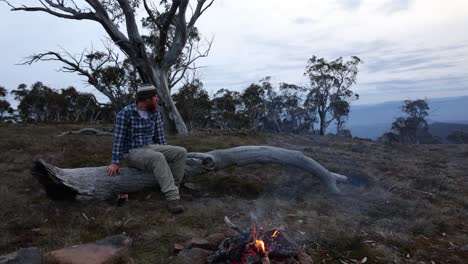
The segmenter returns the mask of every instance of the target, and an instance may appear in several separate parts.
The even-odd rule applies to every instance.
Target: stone
[[[132,239],[124,235],[115,235],[99,240],[94,243],[85,244],[57,250],[50,252],[46,254],[47,263],[68,264],[104,264],[117,262],[128,257],[129,249],[132,243]]]
[[[185,187],[190,190],[193,191],[202,191],[203,189],[201,185],[199,184],[194,183],[190,182],[186,182],[185,184],[184,182],[184,187]]]
[[[224,234],[226,238],[230,237],[234,237],[238,235],[239,233],[235,231],[234,230],[229,228],[230,229],[226,229],[226,232],[225,230]]]
[[[184,249],[185,249],[184,245],[183,245],[179,243],[175,243],[174,246],[174,252],[177,253],[183,250]]]
[[[177,256],[178,262],[176,263],[185,264],[205,264],[207,260],[207,258],[212,252],[213,251],[206,250],[199,248],[194,248],[190,249],[185,249],[179,252]]]
[[[211,234],[206,238],[214,247],[215,248],[217,248],[222,241],[226,239],[226,236],[222,233],[215,233]]]
[[[209,250],[213,250],[217,248],[217,246],[215,246],[206,239],[200,238],[193,238],[185,242],[183,246],[188,249],[193,248],[199,248]]]
[[[41,264],[42,262],[42,256],[38,249],[33,247],[31,248],[23,248],[15,252],[6,255],[0,256],[0,264]]]

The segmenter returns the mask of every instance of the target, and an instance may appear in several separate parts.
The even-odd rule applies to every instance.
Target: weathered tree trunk
[[[105,199],[112,198],[115,194],[136,192],[148,188],[158,186],[155,177],[150,173],[132,168],[122,168],[119,175],[114,177],[107,176],[105,166],[70,169],[63,169],[55,167],[42,160],[38,160],[32,172],[45,188],[50,197],[57,199],[71,198],[92,199]],[[340,192],[336,184],[340,180],[345,181],[347,177],[329,171],[318,163],[300,152],[273,147],[263,146],[243,146],[228,149],[216,150],[205,153],[188,153],[185,174],[185,180],[210,171],[215,171],[234,166],[243,166],[258,163],[262,164],[273,163],[294,167],[307,171],[320,179],[330,192],[335,193]]]
[[[162,68],[158,67],[153,70],[154,82],[156,88],[163,104],[163,119],[166,125],[166,129],[172,133],[176,133],[184,136],[188,135],[188,130],[186,125],[175,105],[174,101],[172,99],[169,87],[168,80],[168,71]]]
[[[272,112],[269,114],[269,118],[270,118],[276,132],[280,133],[281,132],[281,128],[278,122],[278,116],[276,112]]]
[[[325,135],[326,129],[326,113],[325,111],[321,111],[320,113],[319,111],[320,123],[320,135]]]

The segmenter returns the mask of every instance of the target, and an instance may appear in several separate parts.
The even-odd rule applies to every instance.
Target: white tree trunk
[[[111,198],[120,193],[130,193],[157,186],[156,178],[151,174],[134,168],[122,168],[119,175],[114,177],[107,176],[105,167],[92,167],[69,169],[63,169],[55,167],[42,160],[38,160],[32,174],[45,186],[49,195],[53,198],[74,198],[77,194],[79,198],[100,199],[106,199]],[[272,163],[299,168],[319,178],[331,193],[340,193],[336,181],[345,181],[348,177],[331,172],[312,159],[302,154],[301,152],[266,146],[242,146],[228,149],[216,150],[205,153],[188,153],[185,174],[185,179],[211,171],[219,170],[233,166],[242,166],[258,163],[263,164]]]
[[[163,110],[164,120],[166,125],[166,129],[171,132],[175,132],[180,135],[184,136],[188,135],[188,131],[185,123],[176,107],[171,95],[168,82],[168,72],[161,68],[154,68],[153,71],[154,81],[156,85],[157,90],[164,108]]]

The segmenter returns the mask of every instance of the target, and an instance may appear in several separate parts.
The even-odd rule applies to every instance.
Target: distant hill
[[[352,105],[350,115],[347,126],[351,131],[353,135],[358,137],[375,139],[389,130],[394,119],[402,115],[400,108],[403,104],[403,101],[391,101],[383,103],[370,105]],[[455,97],[428,99],[430,109],[430,113],[428,119],[429,123],[435,123],[468,124],[468,96],[463,96],[459,97]],[[448,131],[449,128],[440,128],[440,131]],[[445,135],[445,132],[441,133],[441,135]]]
[[[430,133],[434,136],[436,136],[444,140],[445,141],[448,135],[453,132],[456,131],[463,131],[468,133],[468,123],[463,124],[457,123],[450,123],[436,122],[431,124],[430,123],[429,129]]]

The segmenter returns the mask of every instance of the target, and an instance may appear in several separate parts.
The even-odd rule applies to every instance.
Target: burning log
[[[266,256],[265,258],[264,256],[261,260],[261,264],[270,264],[270,259]]]
[[[32,173],[45,188],[49,196],[55,199],[74,198],[87,199],[107,199],[112,198],[119,193],[130,193],[157,186],[156,180],[153,175],[134,168],[122,168],[119,175],[115,177],[107,177],[106,167],[92,167],[69,169],[62,169],[49,164],[43,160],[38,160],[33,168]],[[187,154],[187,158],[185,174],[185,180],[210,171],[215,171],[234,166],[242,166],[258,163],[262,164],[273,163],[298,168],[310,173],[320,179],[330,192],[335,193],[341,192],[336,185],[337,181],[345,181],[347,177],[329,171],[311,158],[304,155],[301,152],[266,146],[243,146],[235,148],[216,150],[205,153],[192,152]]]
[[[238,232],[237,236],[230,237],[221,242],[217,250],[208,257],[207,262],[211,264],[218,263],[249,264],[291,263],[298,263],[307,264],[312,262],[301,262],[298,258],[307,259],[299,254],[304,255],[299,246],[293,241],[282,231],[276,229],[265,232],[261,229],[257,229],[255,223],[249,231],[244,231],[230,221],[226,216],[225,221],[228,226]]]

